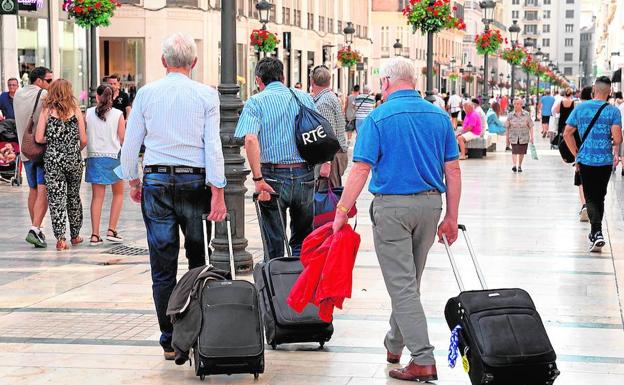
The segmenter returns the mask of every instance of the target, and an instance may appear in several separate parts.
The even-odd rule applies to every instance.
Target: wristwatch
[[[338,211],[342,212],[346,214],[349,212],[349,209],[345,207],[345,206],[340,203],[338,203],[336,207]]]
[[[257,177],[252,177],[252,179],[254,182],[258,182],[263,180],[263,176],[258,176],[260,177],[255,178]]]

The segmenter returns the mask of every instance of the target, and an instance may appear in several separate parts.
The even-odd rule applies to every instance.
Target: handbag
[[[340,144],[332,127],[330,122],[319,113],[307,107],[301,103],[293,91],[289,89],[295,100],[299,106],[299,111],[295,120],[295,133],[297,149],[301,157],[310,165],[314,165],[331,161],[334,159],[336,153],[341,149]]]
[[[333,221],[335,217],[337,206],[343,192],[343,187],[333,187],[330,179],[328,179],[328,186],[327,190],[315,192],[314,199],[314,213],[313,226],[315,229],[324,225],[325,224]],[[348,218],[354,217],[357,213],[357,209],[354,204],[347,214]]]
[[[43,156],[45,152],[47,145],[38,143],[35,140],[35,129],[36,125],[34,121],[34,114],[37,108],[43,89],[40,89],[38,93],[34,107],[30,117],[28,121],[27,126],[22,138],[21,149],[21,153],[34,163],[41,163],[43,160]]]
[[[587,128],[581,139],[578,134],[578,129],[574,136],[578,152],[584,143],[593,127],[597,121],[601,113],[609,104],[605,102],[598,110]],[[565,163],[574,163],[576,159],[576,156],[572,154],[566,142],[564,140],[559,143],[559,151],[562,158]]]
[[[346,124],[345,129],[346,132],[352,132],[356,130],[356,121],[355,117],[352,119]],[[358,112],[360,108],[366,100],[366,98],[364,98],[356,108],[354,115]]]

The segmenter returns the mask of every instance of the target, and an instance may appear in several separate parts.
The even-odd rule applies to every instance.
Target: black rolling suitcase
[[[330,340],[334,330],[332,323],[327,323],[321,320],[318,315],[318,308],[311,304],[305,307],[303,313],[297,313],[287,305],[287,299],[291,290],[303,269],[300,259],[291,255],[291,251],[287,240],[285,224],[282,220],[285,247],[288,257],[269,259],[263,232],[261,232],[264,249],[264,261],[256,265],[253,275],[256,286],[259,292],[263,321],[265,328],[266,341],[274,350],[279,344],[293,343],[318,342],[322,348],[326,342]],[[259,222],[263,222],[256,193],[254,199]],[[276,194],[271,197],[276,200],[279,208],[279,200]]]
[[[201,330],[196,345],[193,347],[196,373],[203,381],[206,375],[251,373],[256,379],[264,370],[264,344],[262,334],[262,326],[258,298],[258,292],[252,283],[242,280],[235,280],[235,269],[233,256],[231,222],[228,217],[226,222],[229,245],[231,280],[209,280],[202,290],[200,296],[200,300],[202,308],[202,321]],[[207,216],[203,215],[204,234],[207,234]],[[205,256],[209,256],[207,242],[204,242]]]
[[[449,299],[445,308],[445,315],[449,328],[453,331],[451,341],[455,340],[464,365],[473,385],[552,385],[560,373],[556,365],[556,356],[540,317],[529,294],[521,289],[486,289],[486,283],[464,225],[458,225],[467,244],[476,271],[483,290],[464,291],[464,287],[452,253],[447,241],[443,239],[461,293],[456,297]]]

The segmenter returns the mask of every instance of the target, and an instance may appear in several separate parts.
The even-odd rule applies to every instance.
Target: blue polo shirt
[[[372,178],[369,185],[369,192],[376,194],[405,195],[436,189],[442,193],[446,191],[444,180],[444,163],[450,161],[457,160],[459,156],[458,146],[448,114],[425,100],[414,90],[400,90],[391,94],[387,101],[374,110],[367,118],[359,130],[353,156],[354,161],[369,163],[372,168]]]
[[[622,126],[622,121],[621,114],[618,108],[609,104],[601,113],[590,133],[578,152],[576,159],[578,163],[588,166],[608,166],[613,164],[612,139],[611,130],[613,125]],[[577,128],[580,136],[582,137],[598,110],[606,101],[601,100],[591,100],[582,103],[574,109],[568,118],[566,124]]]

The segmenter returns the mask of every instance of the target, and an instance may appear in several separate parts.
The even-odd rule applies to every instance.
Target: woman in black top
[[[575,106],[574,102],[572,99],[573,91],[571,88],[567,88],[565,92],[565,97],[557,105],[554,110],[554,113],[560,114],[558,125],[558,135],[561,136],[565,128],[567,120]]]

